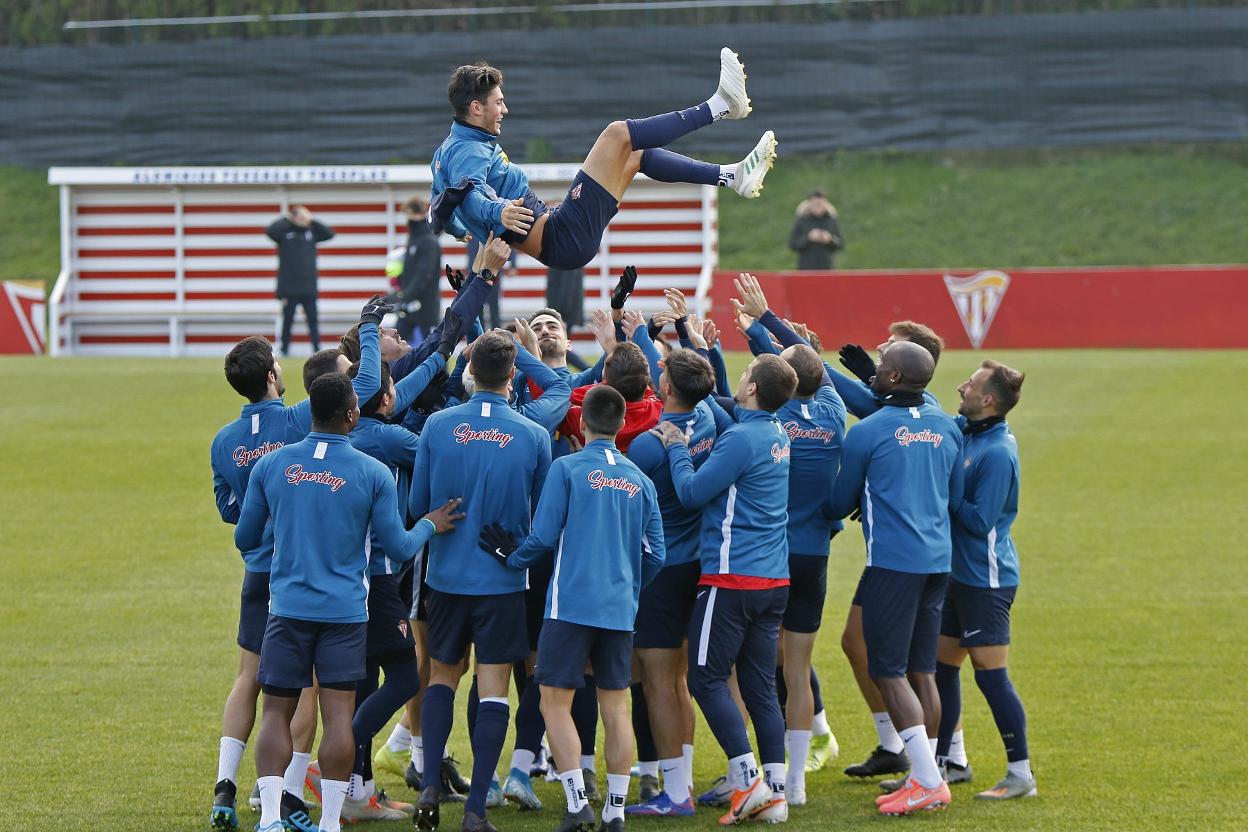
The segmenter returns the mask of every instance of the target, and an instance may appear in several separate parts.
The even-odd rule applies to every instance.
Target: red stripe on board
[[[702,205],[701,201],[694,200],[690,201],[630,201],[619,204],[620,210],[661,210],[665,209],[676,210],[701,209]]]
[[[125,301],[171,301],[176,299],[176,293],[172,292],[83,292],[78,294],[78,300],[84,302]]]
[[[228,213],[257,213],[280,214],[281,210],[280,204],[223,204],[201,205],[183,205],[183,214]]]
[[[78,257],[170,257],[175,256],[175,249],[95,249],[93,250],[79,250]]]
[[[174,206],[168,205],[98,205],[92,206],[80,205],[75,208],[78,215],[121,214],[145,214],[149,213],[164,214],[172,214],[176,212]]]
[[[610,246],[610,254],[637,253],[699,253],[703,250],[701,244],[675,244],[643,245]],[[639,272],[639,274],[645,273],[645,266]]]
[[[169,340],[168,335],[82,335],[77,338],[78,343],[83,345],[94,344],[130,344],[153,343],[167,344]]]
[[[274,293],[270,291],[256,291],[250,292],[228,291],[189,291],[185,293],[186,300],[274,300]],[[319,300],[356,300],[365,301],[373,294],[368,291],[357,291],[343,290],[341,291],[321,291],[318,295]]]
[[[204,226],[186,227],[184,232],[188,235],[230,235],[264,233],[265,226],[256,225],[252,226]],[[333,227],[337,235],[356,233],[361,234],[383,234],[388,233],[388,227],[384,225],[341,225]]]
[[[274,278],[276,273],[274,269],[262,269],[258,270],[244,269],[188,269],[185,276],[189,279],[237,279],[260,278]],[[319,269],[318,273],[321,278],[359,278],[376,279],[385,277],[384,270],[379,268],[371,271],[364,269]]]
[[[81,271],[77,273],[78,278],[83,280],[106,279],[171,279],[176,277],[176,273],[172,271],[98,271],[92,270],[90,271]]]
[[[254,248],[224,248],[218,249],[212,248],[186,249],[184,253],[188,257],[230,257],[271,256],[276,253],[276,249],[271,247],[258,249]],[[383,256],[388,253],[388,248],[382,247],[322,248],[319,253],[323,256],[328,255],[374,255]]]
[[[176,229],[171,227],[105,228],[78,228],[76,232],[78,236],[83,237],[114,236],[171,235],[175,233]]]
[[[702,226],[700,222],[690,222],[686,223],[617,223],[610,226],[611,230],[618,231],[640,232],[645,231],[651,232],[694,231],[702,231]]]

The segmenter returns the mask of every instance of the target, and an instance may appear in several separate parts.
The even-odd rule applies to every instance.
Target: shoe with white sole
[[[807,799],[807,793],[804,786],[799,787],[786,784],[785,798],[788,803],[793,806],[802,806],[806,805]]]
[[[1036,797],[1038,793],[1035,777],[1025,778],[1012,773],[1008,774],[992,788],[976,794],[975,798],[981,800],[991,800],[996,801],[1027,797]]]
[[[809,754],[805,767],[806,773],[812,773],[820,770],[839,755],[839,745],[833,733],[812,737]]]
[[[762,777],[758,777],[746,789],[734,791],[729,806],[729,811],[722,816],[717,823],[722,826],[733,825],[747,821],[752,816],[759,811],[768,807],[776,799],[772,790]]]
[[[715,120],[727,119],[734,120],[742,119],[748,116],[752,109],[750,100],[746,93],[746,74],[737,54],[727,47],[723,47],[720,53],[721,69],[719,85],[717,93],[728,105],[727,111],[711,114]]]
[[[365,799],[353,799],[348,797],[344,800],[341,812],[341,820],[347,823],[354,823],[366,821],[390,820],[405,820],[412,816],[406,812],[381,802],[385,795],[381,793],[375,793]]]
[[[730,168],[721,168],[721,183],[732,189],[747,199],[757,198],[761,193],[767,172],[773,167],[776,157],[777,142],[774,133],[769,130],[764,133],[756,146],[746,158]]]
[[[749,817],[749,822],[758,822],[771,824],[784,823],[789,819],[789,801],[784,797],[778,797],[756,812]]]

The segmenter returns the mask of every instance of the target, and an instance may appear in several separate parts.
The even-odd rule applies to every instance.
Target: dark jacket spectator
[[[400,302],[406,306],[416,301],[420,308],[408,311],[403,315],[397,328],[405,340],[411,340],[416,327],[425,336],[441,321],[440,281],[441,277],[441,248],[427,220],[427,203],[419,197],[412,197],[404,206],[408,222],[408,237],[402,271],[399,278]]]
[[[276,295],[283,303],[283,320],[280,340],[282,355],[289,354],[292,327],[297,306],[303,306],[313,351],[319,351],[319,336],[317,302],[317,244],[333,238],[334,232],[329,227],[315,220],[305,206],[295,205],[290,208],[289,215],[278,219],[268,226],[265,234],[277,244],[278,264]]]
[[[837,219],[837,213],[821,190],[815,190],[797,207],[795,220],[790,236],[789,247],[798,253],[797,270],[829,270],[834,268],[834,253],[842,248],[844,244]]]

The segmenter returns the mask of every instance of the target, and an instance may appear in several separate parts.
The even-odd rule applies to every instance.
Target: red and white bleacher
[[[221,355],[236,341],[252,333],[274,337],[280,324],[280,308],[274,297],[276,254],[263,229],[292,204],[305,204],[338,234],[319,248],[320,302],[324,346],[352,324],[364,299],[389,288],[384,272],[387,252],[406,240],[406,222],[400,207],[411,194],[429,195],[430,171],[424,166],[235,168],[51,168],[48,183],[60,186],[62,267],[50,300],[49,348],[52,354]],[[604,237],[598,256],[586,266],[585,309],[603,307],[619,272],[630,263],[639,269],[638,289],[629,307],[645,311],[663,308],[662,289],[674,285],[690,296],[709,280],[717,255],[717,203],[714,188],[654,182],[638,177]],[[505,316],[527,315],[544,303],[546,268],[522,254],[517,273],[504,281],[502,311]],[[578,168],[567,165],[526,165],[533,189],[547,201],[561,198]],[[465,246],[444,235],[443,261],[462,269],[466,264]],[[310,351],[302,321],[296,322],[296,353]],[[453,295],[444,285],[444,303]]]

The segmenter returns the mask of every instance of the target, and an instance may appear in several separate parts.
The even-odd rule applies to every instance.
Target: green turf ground
[[[881,828],[898,822],[943,829],[1248,829],[1247,771],[1240,732],[1248,618],[1243,413],[1248,404],[1248,352],[1004,352],[995,356],[1029,372],[1023,402],[1012,422],[1020,441],[1024,478],[1017,535],[1025,577],[1016,610],[1012,675],[1029,711],[1031,748],[1042,796],[1008,805],[978,805],[960,785],[949,812],[908,821],[882,820],[872,809],[873,786],[844,779],[839,764],[809,778],[810,805],[793,813],[793,829]],[[232,680],[240,562],[212,503],[207,447],[216,428],[238,414],[239,401],[224,383],[217,360],[4,359],[0,371],[10,390],[0,405],[5,601],[0,609],[2,825],[9,830],[193,830],[206,828],[223,701]],[[825,627],[817,653],[829,718],[843,748],[841,764],[859,759],[875,744],[874,731],[838,649],[839,626],[864,555],[857,527],[837,540],[832,556]],[[1005,763],[988,711],[966,672],[964,682],[968,744],[978,786],[995,783]],[[542,784],[538,791],[551,808],[537,815],[501,810],[491,817],[503,831],[554,829],[561,797],[554,786]],[[958,351],[946,355],[933,388],[950,407],[955,385],[975,367],[979,356]],[[724,764],[708,732],[699,729],[696,782],[703,788]],[[704,810],[694,821],[666,822],[679,829],[713,827],[715,814]],[[453,745],[461,759],[469,758],[460,715]],[[250,746],[240,776],[248,787],[254,766]],[[382,778],[392,794],[411,797],[402,783]],[[444,829],[458,829],[458,810],[449,809]],[[659,829],[665,822],[629,822],[632,829]]]

